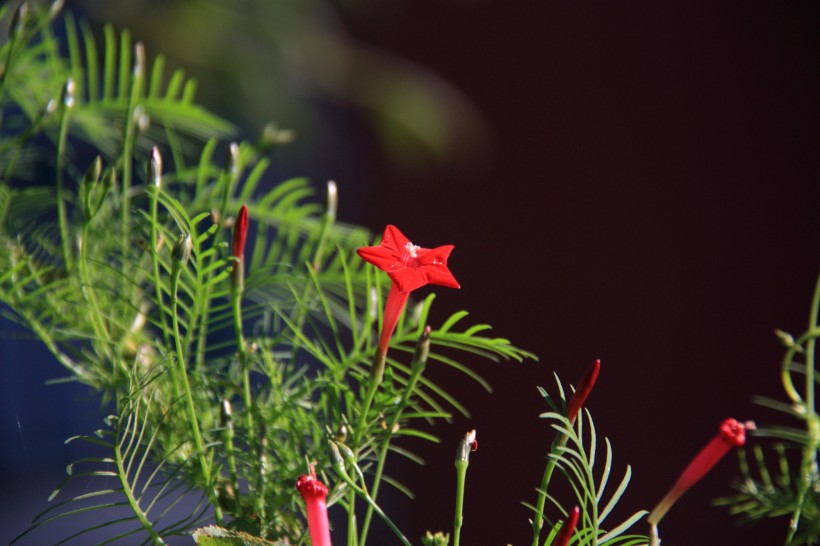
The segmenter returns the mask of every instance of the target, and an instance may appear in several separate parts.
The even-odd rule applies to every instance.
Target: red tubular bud
[[[312,467],[309,475],[304,475],[299,478],[295,485],[305,502],[310,536],[313,546],[331,546],[326,500],[328,493],[328,488],[320,481],[316,478],[315,471]]]
[[[234,287],[238,289],[240,294],[244,280],[244,249],[247,236],[248,220],[247,206],[243,205],[240,210],[234,226],[233,237],[232,252],[234,259],[232,267],[232,283]]]
[[[247,206],[243,205],[240,210],[234,227],[232,251],[233,255],[238,261],[242,261],[244,254],[244,249],[246,240],[248,224],[248,217]]]
[[[569,513],[566,521],[564,522],[551,545],[553,546],[567,546],[576,528],[580,513],[579,507],[575,506]]]
[[[457,448],[456,459],[456,463],[461,462],[469,462],[469,456],[470,452],[478,451],[478,443],[476,439],[476,430],[474,429],[467,432],[461,440]]]
[[[719,432],[692,460],[666,495],[648,516],[647,521],[652,525],[657,525],[678,498],[698,481],[727,453],[734,447],[744,446],[745,440],[745,431],[754,429],[754,422],[741,423],[731,418],[723,421],[720,426]]]
[[[567,417],[571,423],[574,423],[578,414],[594,386],[600,370],[600,360],[596,359],[593,363],[587,370],[580,380],[575,392],[570,400],[567,411]]]

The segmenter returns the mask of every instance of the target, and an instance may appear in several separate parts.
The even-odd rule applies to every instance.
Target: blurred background
[[[820,269],[818,160],[818,2],[589,0],[340,0],[264,1],[242,0],[67,0],[67,9],[98,24],[111,21],[199,79],[199,99],[253,139],[269,121],[295,133],[295,141],[275,153],[275,178],[307,175],[320,187],[330,177],[340,184],[340,221],[364,224],[376,233],[392,222],[420,246],[456,245],[450,264],[463,289],[439,291],[433,320],[460,309],[541,358],[536,362],[476,365],[495,388],[491,395],[446,368],[432,373],[448,389],[458,393],[473,415],[435,429],[442,445],[415,444],[428,465],[395,468],[412,485],[418,500],[386,499],[386,508],[409,537],[451,527],[455,445],[468,428],[477,428],[480,450],[471,457],[462,539],[468,545],[530,544],[529,511],[520,502],[533,502],[553,432],[537,416],[547,409],[535,386],[554,389],[553,373],[573,384],[594,358],[602,359],[602,372],[589,402],[599,431],[613,441],[616,474],[632,464],[633,478],[618,515],[654,505],[726,416],[770,422],[778,416],[750,402],[755,393],[783,399],[778,370],[783,350],[773,333],[775,327],[797,334],[806,330],[810,298]],[[63,439],[91,430],[99,422],[98,405],[67,385],[43,387],[44,380],[63,374],[34,344],[13,344],[0,338],[2,396],[0,528],[13,537],[41,508],[71,458]],[[782,543],[786,521],[741,529],[711,499],[726,494],[737,466],[731,456],[681,500],[661,525],[664,544],[764,545]]]

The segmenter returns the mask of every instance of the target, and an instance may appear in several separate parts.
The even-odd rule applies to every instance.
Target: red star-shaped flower
[[[446,245],[431,249],[422,248],[413,244],[393,225],[388,225],[385,230],[380,245],[360,248],[357,252],[361,258],[386,272],[392,281],[384,309],[382,327],[371,371],[371,377],[375,379],[375,384],[380,383],[385,364],[386,354],[392,334],[404,309],[410,292],[428,284],[433,284],[456,288],[461,288],[447,266],[447,260],[454,246]]]
[[[447,261],[454,245],[445,245],[430,249],[420,247],[413,244],[394,225],[388,225],[384,232],[380,245],[360,248],[357,252],[361,258],[386,272],[401,292],[407,293],[428,284],[440,285],[453,288],[461,288],[447,266]]]

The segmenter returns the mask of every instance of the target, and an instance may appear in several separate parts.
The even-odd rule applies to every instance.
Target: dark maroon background
[[[456,85],[474,101],[495,132],[496,150],[490,163],[468,176],[456,169],[409,184],[404,174],[373,163],[365,198],[366,224],[375,230],[394,222],[420,245],[456,244],[450,266],[464,288],[458,293],[437,289],[439,312],[468,308],[474,320],[492,323],[495,332],[540,355],[540,362],[475,366],[496,388],[492,396],[454,374],[440,373],[473,411],[471,419],[457,419],[454,427],[437,427],[444,445],[423,450],[429,466],[409,477],[419,500],[405,516],[415,526],[447,529],[451,526],[452,453],[459,435],[474,426],[481,446],[470,465],[463,542],[472,545],[529,544],[528,512],[518,502],[532,502],[552,434],[537,415],[546,409],[534,386],[553,386],[552,372],[573,383],[594,358],[602,358],[601,379],[589,403],[598,427],[614,444],[616,473],[632,463],[634,479],[621,507],[651,509],[725,416],[771,421],[775,415],[749,402],[754,393],[783,398],[777,369],[783,352],[772,333],[776,326],[797,334],[805,330],[811,293],[818,273],[818,182],[817,175],[818,21],[817,2],[480,1],[476,2],[409,1],[378,19],[349,21],[356,36],[414,59]],[[737,466],[729,457],[669,513],[660,530],[666,544],[779,544],[785,535],[785,521],[738,531],[723,509],[710,507],[710,500],[725,493]]]

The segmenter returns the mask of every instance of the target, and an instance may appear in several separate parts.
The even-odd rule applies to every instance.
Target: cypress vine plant
[[[32,331],[74,380],[99,392],[108,412],[98,430],[68,440],[89,444],[94,454],[70,464],[65,482],[55,489],[48,507],[14,540],[22,542],[78,513],[97,514],[96,523],[63,540],[78,544],[119,542],[163,544],[179,535],[203,545],[330,544],[366,545],[374,519],[382,520],[401,544],[413,545],[378,504],[387,487],[409,495],[409,489],[385,472],[388,455],[420,460],[404,445],[406,437],[437,441],[424,427],[468,410],[430,377],[430,364],[450,366],[485,387],[485,381],[461,360],[531,360],[535,356],[490,333],[487,324],[470,324],[464,310],[440,321],[433,312],[434,295],[415,300],[413,290],[427,284],[459,287],[447,264],[452,245],[428,249],[413,244],[395,226],[388,226],[377,245],[367,229],[336,221],[340,188],[330,182],[321,200],[304,178],[264,184],[272,156],[291,134],[269,128],[260,140],[232,142],[237,128],[195,102],[196,84],[180,69],[168,75],[162,55],[150,59],[129,33],[105,26],[98,42],[88,23],[61,12],[59,0],[48,7],[0,5],[0,22],[8,25],[7,39],[0,44],[0,301],[3,313]],[[608,438],[600,440],[585,402],[601,369],[597,361],[570,396],[557,377],[557,396],[541,388],[555,436],[547,450],[544,473],[529,509],[534,546],[648,544],[659,540],[629,532],[648,511],[638,510],[619,524],[607,521],[631,480],[630,466],[612,488],[613,448]],[[806,421],[806,432],[773,428],[761,431],[802,446],[799,474],[781,477],[780,506],[772,502],[773,483],[759,454],[760,482],[752,479],[745,465],[742,494],[727,501],[736,512],[758,517],[788,513],[797,521],[787,540],[795,544],[816,542],[818,420],[815,405],[814,349],[819,295],[815,295],[809,332],[791,342],[782,370],[790,404],[764,402]],[[457,445],[453,544],[459,545],[470,453],[479,446],[473,429]],[[422,545],[449,545],[450,533],[436,532],[421,538]],[[572,500],[558,500],[554,478],[565,480]],[[803,394],[793,384],[794,375],[804,376]],[[82,494],[66,486],[82,479]],[[331,529],[327,509],[337,512]]]

